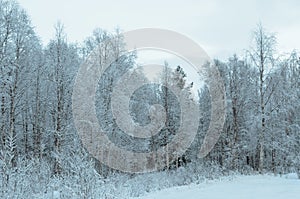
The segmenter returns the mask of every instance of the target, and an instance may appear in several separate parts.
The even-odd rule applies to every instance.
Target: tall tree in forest
[[[275,67],[275,62],[274,55],[276,42],[276,38],[273,34],[267,33],[261,24],[259,24],[254,34],[255,45],[251,52],[250,51],[250,56],[251,60],[258,70],[258,82],[259,98],[258,102],[259,106],[260,124],[260,131],[258,137],[258,168],[261,173],[264,167],[264,156],[265,156],[264,152],[266,125],[266,112],[265,108],[268,104],[270,98],[274,91],[268,92],[267,91],[269,88],[270,82],[272,81],[269,77],[269,73],[271,69]]]
[[[47,94],[49,99],[47,110],[52,114],[47,116],[53,124],[49,123],[49,127],[48,132],[54,132],[53,138],[55,157],[54,173],[59,174],[61,170],[59,156],[65,135],[71,123],[71,116],[72,112],[71,108],[71,102],[72,86],[75,76],[77,70],[79,65],[79,60],[78,56],[77,47],[68,43],[67,40],[66,35],[64,31],[64,27],[61,23],[57,23],[55,27],[55,36],[53,40],[51,40],[47,47],[45,52],[46,56],[46,65],[47,69],[50,79],[51,84],[47,84],[48,88],[43,89],[48,90],[49,94]]]
[[[1,125],[0,123],[2,146],[8,147],[10,152],[11,160],[12,165],[16,165],[18,150],[23,150],[24,145],[27,150],[29,142],[26,138],[29,134],[29,127],[32,125],[30,119],[33,115],[32,111],[33,101],[28,97],[34,86],[31,81],[32,78],[35,74],[37,66],[36,55],[41,49],[38,38],[35,34],[29,18],[25,11],[14,1],[0,1],[1,8],[0,31],[0,48],[1,80]],[[25,136],[24,144],[21,142]]]

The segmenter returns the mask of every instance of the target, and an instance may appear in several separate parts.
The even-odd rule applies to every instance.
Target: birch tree
[[[251,60],[257,69],[258,71],[258,87],[259,99],[258,101],[259,105],[260,127],[260,131],[258,137],[258,168],[261,173],[264,167],[264,156],[265,156],[264,152],[266,125],[266,112],[265,108],[268,104],[270,98],[274,91],[267,93],[267,90],[271,80],[268,75],[271,70],[275,64],[274,51],[275,53],[276,37],[272,34],[266,32],[260,23],[254,33],[254,39],[255,45],[250,54]]]

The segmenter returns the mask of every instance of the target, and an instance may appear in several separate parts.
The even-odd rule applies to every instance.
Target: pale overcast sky
[[[242,54],[243,50],[250,46],[251,33],[258,22],[262,22],[269,31],[277,33],[278,43],[278,47],[281,51],[290,52],[291,50],[300,48],[300,1],[296,0],[253,0],[249,1],[235,0],[180,0],[112,0],[19,0],[22,7],[26,9],[31,18],[37,32],[44,43],[47,43],[54,33],[53,25],[59,20],[64,23],[69,41],[76,41],[80,42],[85,38],[90,35],[95,27],[100,27],[104,29],[111,30],[118,26],[125,31],[139,28],[150,27],[170,29],[186,35],[200,44],[208,53],[212,57],[216,57],[225,60],[235,52]]]

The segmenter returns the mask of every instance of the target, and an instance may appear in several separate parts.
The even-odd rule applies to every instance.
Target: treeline
[[[91,36],[86,39],[82,45],[69,43],[62,24],[58,23],[55,26],[55,36],[46,46],[42,46],[41,42],[36,34],[28,16],[24,10],[14,1],[0,0],[0,7],[0,90],[0,107],[1,165],[3,171],[9,168],[16,168],[20,162],[26,159],[36,158],[49,163],[51,170],[54,174],[61,174],[64,154],[69,158],[71,153],[76,154],[82,154],[83,150],[77,137],[72,118],[72,94],[75,77],[80,64],[95,47],[101,46],[99,54],[99,64],[103,64],[110,55],[118,57],[123,48],[121,36],[118,32],[112,34],[100,29],[96,29]],[[120,59],[119,64],[125,67],[133,63],[134,56],[129,56],[123,59]],[[116,41],[106,44],[102,41],[114,37]]]
[[[290,172],[300,172],[300,77],[300,59],[298,54],[294,52],[285,56],[278,56],[275,49],[276,43],[276,39],[274,35],[265,31],[260,24],[255,31],[254,42],[253,48],[248,51],[245,57],[239,58],[235,55],[226,62],[215,61],[216,66],[219,68],[223,77],[226,89],[227,108],[225,125],[219,141],[207,159],[216,161],[221,165],[228,169],[242,172],[246,171],[272,172],[276,174]],[[209,102],[207,90],[203,90],[200,96],[204,101],[200,103],[203,110],[210,110],[205,104]],[[202,119],[203,123],[207,125],[207,116]]]
[[[117,30],[114,34],[97,28],[81,45],[68,42],[62,24],[58,23],[55,27],[55,37],[44,47],[35,32],[28,15],[15,1],[0,0],[0,124],[1,150],[0,163],[3,183],[8,181],[9,175],[30,159],[46,162],[52,175],[79,174],[83,167],[90,168],[94,166],[81,144],[72,120],[72,96],[73,86],[77,71],[80,65],[97,46],[100,66],[106,63],[109,57],[118,58],[124,50],[124,45],[121,34]],[[255,32],[253,48],[248,51],[244,57],[233,56],[226,62],[215,60],[215,64],[220,71],[226,88],[226,99],[227,105],[225,126],[220,139],[214,149],[204,160],[215,162],[229,170],[270,172],[279,173],[290,172],[300,168],[300,62],[299,55],[295,52],[285,56],[276,56],[276,37],[272,34],[265,31],[262,26],[258,26]],[[160,137],[156,137],[157,141],[149,140],[130,149],[143,151],[154,150],[167,143],[178,126],[178,114],[177,103],[168,91],[154,86],[150,89],[144,88],[132,98],[132,116],[135,120],[146,124],[149,119],[145,107],[149,107],[154,100],[165,107],[168,117],[167,125]],[[130,143],[136,143],[130,138],[122,137],[113,120],[110,109],[111,103],[110,98],[114,83],[119,76],[136,65],[135,61],[136,55],[133,53],[122,57],[116,61],[101,80],[99,84],[97,105],[99,120],[111,132],[111,136],[125,147]],[[201,111],[198,136],[186,154],[173,164],[178,167],[190,162],[198,161],[195,155],[201,144],[204,133],[210,121],[210,97],[208,88],[199,91],[199,104]],[[186,83],[186,75],[180,66],[175,69],[163,72],[162,81],[166,76],[171,84],[176,84],[188,93],[193,85]],[[97,163],[96,168],[100,174],[107,175],[110,169]],[[157,94],[151,102],[138,101],[146,94]],[[113,42],[103,42],[114,37]],[[77,164],[80,159],[81,165]],[[169,164],[167,169],[172,168]]]

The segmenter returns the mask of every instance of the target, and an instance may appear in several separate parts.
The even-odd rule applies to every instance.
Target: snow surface
[[[217,181],[209,181],[199,184],[194,184],[186,186],[179,187],[175,187],[159,191],[154,193],[150,193],[137,199],[203,199],[270,199],[295,199],[300,198],[300,181],[296,175],[287,175],[282,177],[278,177],[267,175],[258,175],[256,176],[240,176],[232,178],[223,178]]]

